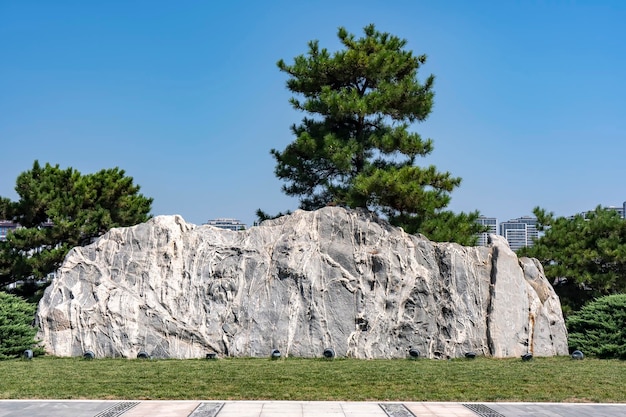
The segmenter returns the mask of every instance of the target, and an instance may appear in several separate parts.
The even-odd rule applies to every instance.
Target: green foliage
[[[0,219],[9,219],[13,218],[14,214],[13,215],[14,207],[14,206],[10,199],[2,197],[0,197]]]
[[[28,303],[19,297],[2,292],[0,292],[0,359],[5,359],[15,357],[19,357],[26,349],[32,349],[35,354],[40,354],[44,351],[37,344],[34,338],[36,334],[36,330],[32,325],[36,308],[34,304]]]
[[[566,321],[569,334],[569,344],[571,349],[578,349],[588,354],[595,355],[601,358],[613,358],[626,359],[626,294],[616,294],[599,298],[586,304],[580,311],[569,316]]]
[[[291,215],[291,211],[288,210],[284,212],[280,212],[274,215],[271,215],[260,209],[257,209],[256,213],[255,213],[257,217],[257,222],[256,220],[255,225],[259,225],[262,221],[274,219],[287,215]]]
[[[152,201],[139,193],[140,187],[133,184],[133,178],[125,176],[124,171],[117,168],[102,170],[94,174],[82,175],[72,168],[63,169],[47,164],[43,167],[35,160],[32,170],[24,172],[18,176],[15,189],[20,201],[12,202],[5,198],[0,198],[0,213],[22,226],[9,234],[6,241],[0,243],[0,285],[18,281],[41,279],[56,270],[71,247],[86,245],[113,227],[130,226],[148,220]]]
[[[313,210],[328,205],[366,208],[386,216],[392,224],[404,227],[410,233],[421,232],[434,239],[471,243],[476,241],[476,233],[484,230],[476,222],[478,212],[458,215],[442,210],[449,204],[451,192],[462,180],[446,172],[438,172],[434,166],[423,168],[415,166],[416,157],[426,157],[433,149],[433,142],[408,129],[412,123],[424,121],[432,110],[434,75],[429,75],[422,84],[417,78],[418,70],[426,61],[426,55],[416,56],[405,48],[407,41],[395,36],[377,31],[373,24],[364,28],[364,37],[357,39],[343,28],[339,28],[338,35],[344,49],[332,54],[326,49],[320,49],[317,41],[310,41],[308,54],[297,56],[291,66],[280,60],[278,68],[289,75],[287,87],[295,96],[290,101],[293,107],[308,114],[299,125],[291,126],[296,139],[282,151],[272,149],[271,153],[277,161],[275,173],[279,179],[284,180],[283,190],[287,195],[300,197],[300,209]]]
[[[555,283],[555,290],[560,297],[566,313],[577,310],[590,300],[602,296],[626,292],[626,223],[616,211],[597,207],[594,211],[569,218],[560,217],[555,218],[553,214],[536,207],[534,212],[538,220],[538,228],[546,232],[533,246],[520,249],[517,255],[537,258],[543,265],[546,276]]]

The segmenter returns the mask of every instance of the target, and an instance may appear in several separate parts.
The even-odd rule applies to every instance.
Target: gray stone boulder
[[[338,357],[373,358],[404,358],[412,347],[424,358],[460,358],[467,352],[496,357],[518,357],[530,351],[535,356],[568,355],[566,332],[559,301],[536,259],[517,258],[503,238],[493,235],[489,247],[465,247],[450,243],[434,243],[421,236],[410,235],[367,212],[328,207],[312,212],[301,211],[237,232],[186,223],[180,216],[159,216],[137,226],[113,229],[89,246],[72,248],[39,304],[36,319],[41,338],[49,355],[78,356],[89,349],[98,357],[135,357],[140,350],[159,358],[197,358],[213,352],[219,356],[268,357],[274,348],[284,356],[321,357],[325,348],[332,348]]]

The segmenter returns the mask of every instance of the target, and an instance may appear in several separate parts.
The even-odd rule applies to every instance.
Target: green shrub
[[[581,310],[568,317],[567,322],[570,348],[580,350],[587,354],[595,355],[601,358],[615,358],[626,359],[626,294],[616,294],[599,298],[586,304]]]
[[[36,330],[32,325],[36,306],[19,297],[2,292],[0,292],[0,359],[4,359],[18,357],[27,349],[32,349],[34,354],[40,354],[44,352],[37,344],[35,338]]]

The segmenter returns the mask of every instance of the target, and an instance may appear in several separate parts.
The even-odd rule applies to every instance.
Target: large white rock
[[[502,237],[492,235],[490,247],[465,247],[449,243],[434,243],[421,236],[409,235],[366,212],[329,207],[312,212],[302,211],[238,232],[188,224],[179,216],[159,216],[135,227],[113,229],[89,246],[71,250],[37,308],[38,333],[50,355],[77,356],[90,349],[99,357],[135,357],[139,351],[146,351],[154,357],[195,358],[212,351],[221,356],[268,356],[272,349],[279,349],[283,356],[318,357],[330,346],[338,356],[362,358],[404,358],[411,346],[430,358],[460,357],[469,351],[493,357],[518,357],[530,351],[536,356],[567,355],[566,331],[558,299],[536,260],[516,257]]]

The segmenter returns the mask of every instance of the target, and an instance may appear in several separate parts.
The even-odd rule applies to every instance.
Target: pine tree
[[[134,184],[132,178],[125,175],[124,171],[117,168],[102,170],[94,174],[82,175],[72,168],[63,169],[47,164],[42,167],[36,160],[31,170],[22,173],[18,176],[15,189],[20,198],[15,202],[0,197],[0,212],[21,226],[10,233],[5,241],[0,243],[0,284],[7,284],[18,281],[39,279],[56,270],[71,247],[86,245],[113,227],[130,226],[149,220],[152,201],[139,193],[140,187]]]
[[[363,207],[386,216],[392,224],[404,227],[408,233],[423,233],[430,237],[467,244],[476,243],[476,233],[483,229],[476,222],[478,212],[457,215],[443,209],[450,203],[450,193],[462,180],[446,172],[440,172],[433,166],[423,168],[415,165],[416,159],[430,154],[433,150],[433,142],[410,130],[411,123],[425,121],[432,109],[434,75],[429,75],[422,83],[417,79],[418,70],[426,61],[426,55],[415,55],[405,48],[407,41],[389,34],[378,32],[373,24],[364,28],[364,37],[357,39],[343,28],[339,28],[338,36],[344,48],[332,54],[314,41],[310,41],[308,54],[297,56],[291,66],[280,60],[278,68],[289,75],[286,87],[296,95],[290,101],[293,107],[308,114],[300,124],[291,127],[296,139],[282,151],[272,149],[271,153],[277,161],[275,172],[278,178],[287,182],[283,187],[285,194],[300,197],[300,209],[313,210],[332,203],[351,208]]]
[[[598,297],[620,293],[626,293],[626,221],[615,211],[598,206],[594,211],[570,217],[557,217],[541,208],[535,208],[534,213],[538,220],[538,229],[546,231],[532,246],[519,249],[518,255],[536,258],[542,263],[547,278],[554,282],[555,290],[559,296],[565,313],[579,309],[586,303]]]

